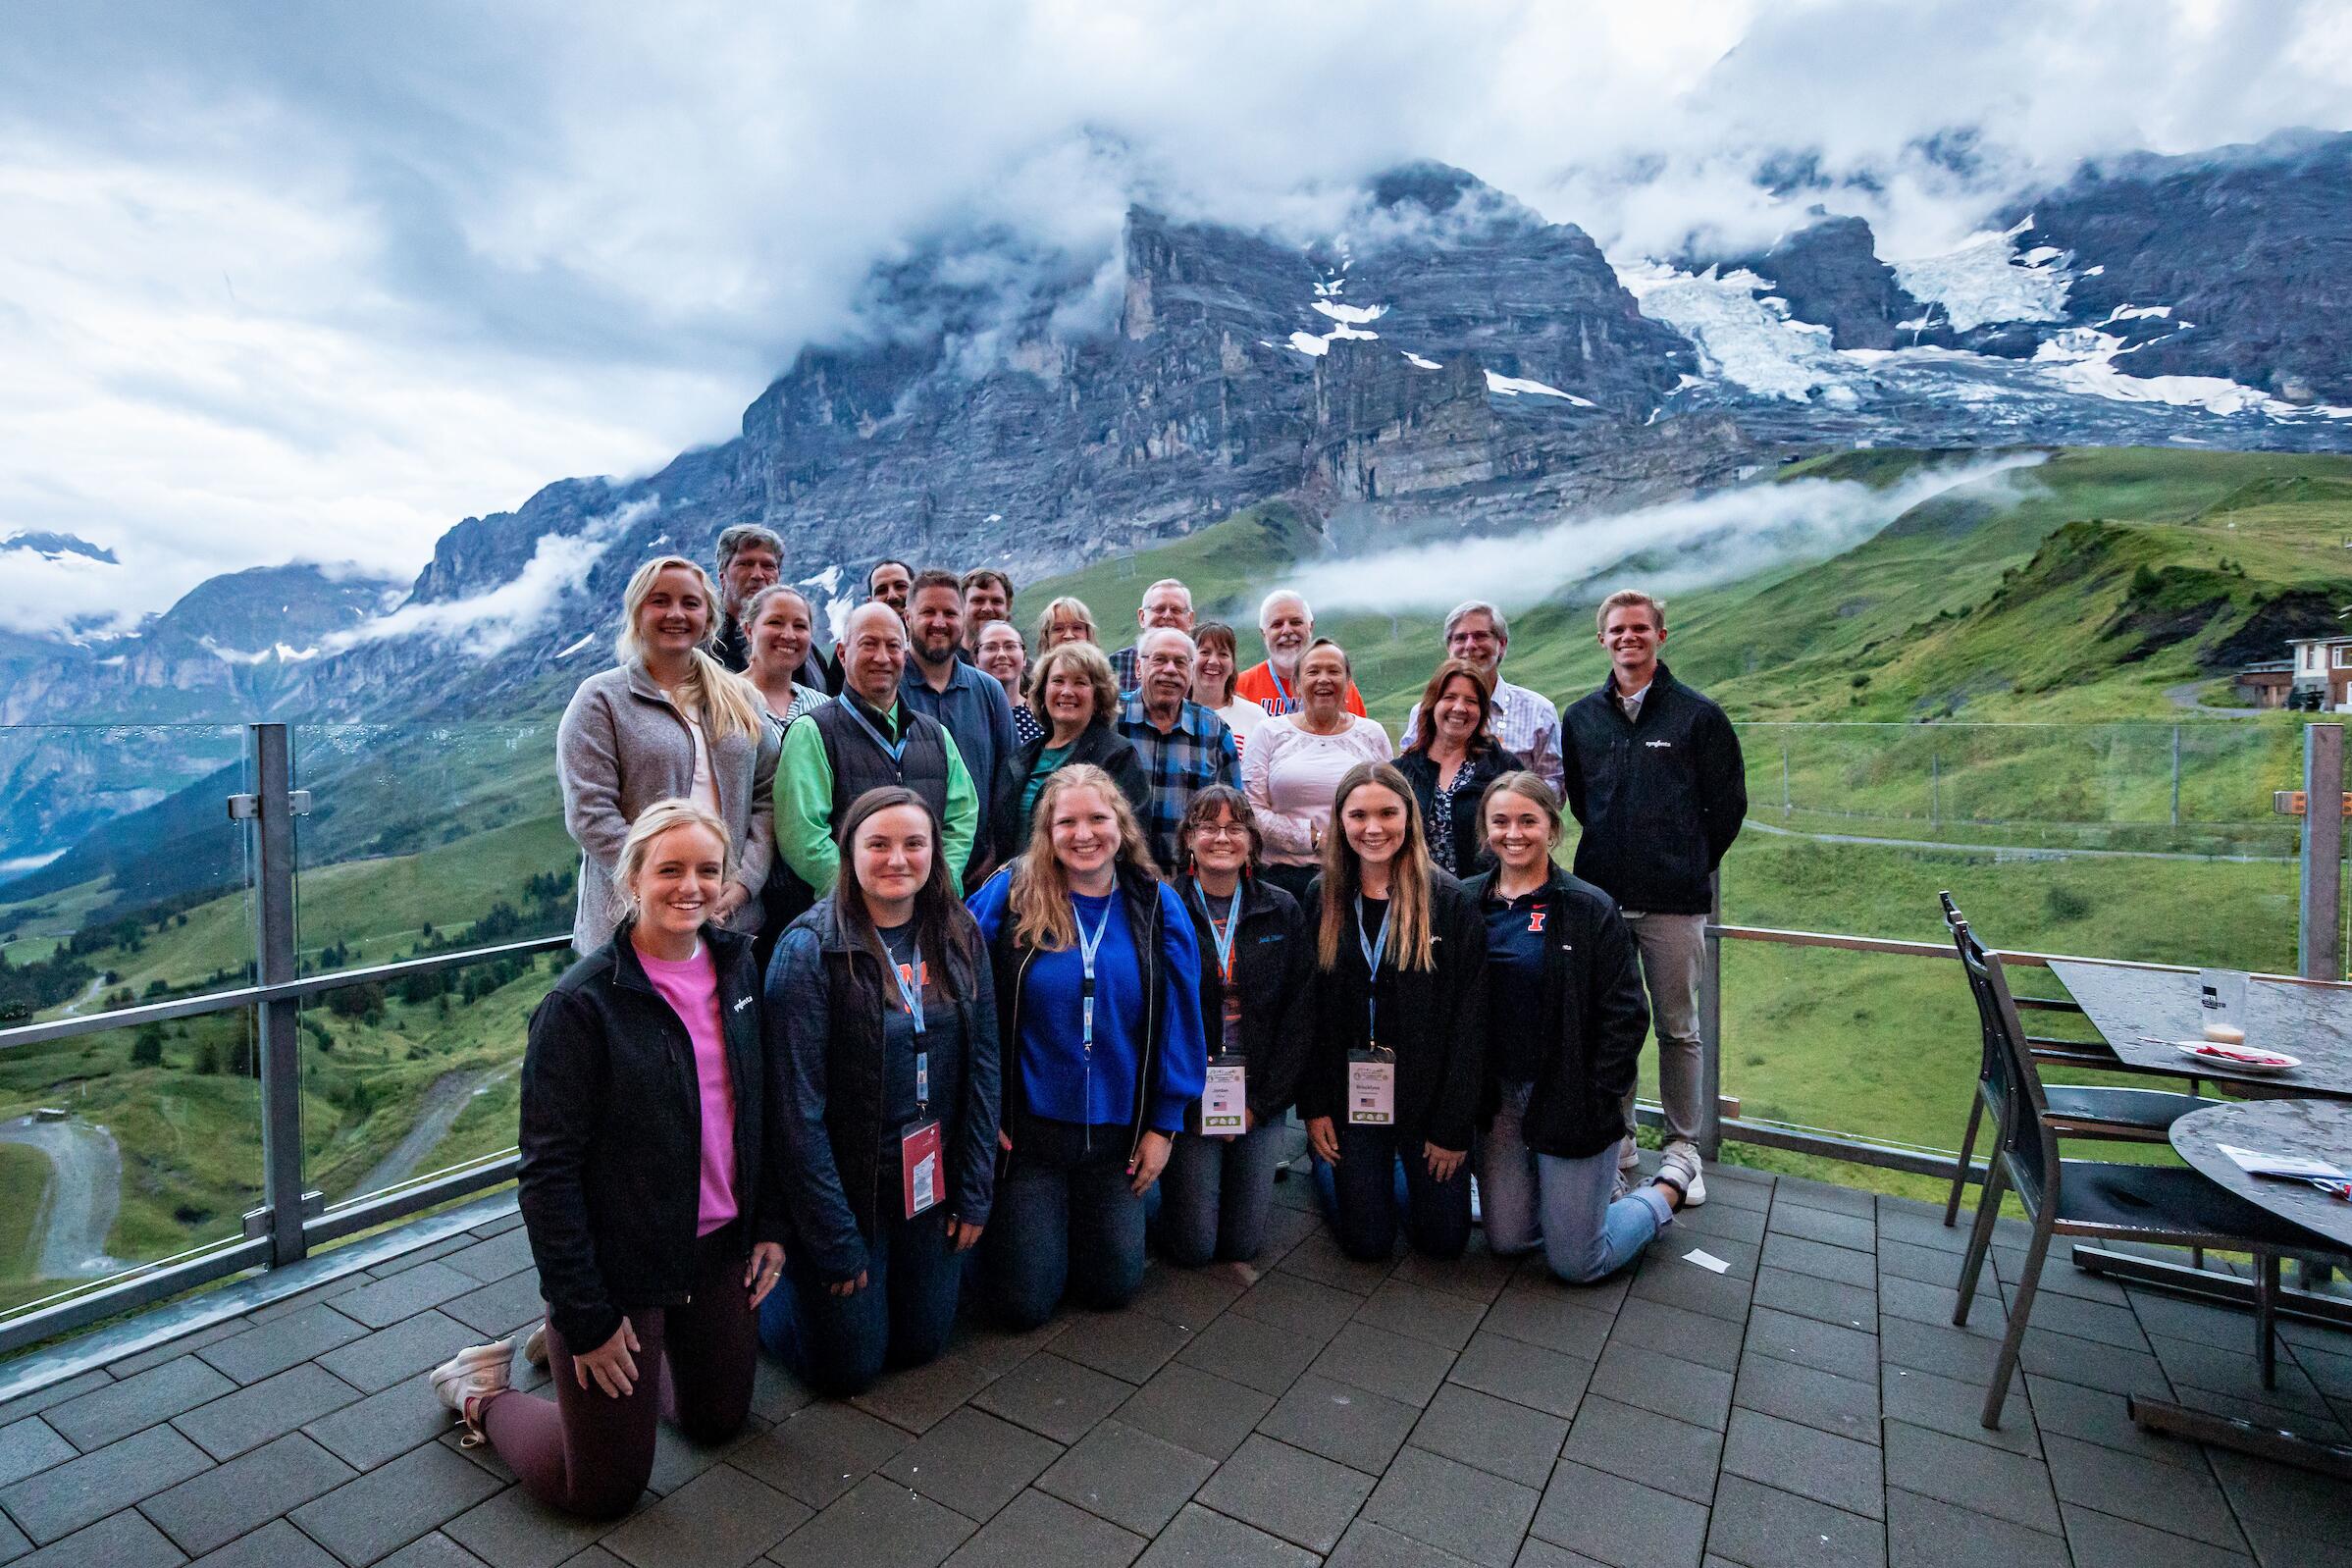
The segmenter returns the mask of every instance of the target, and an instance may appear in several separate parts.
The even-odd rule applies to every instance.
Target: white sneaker
[[[483,1435],[479,1422],[479,1402],[509,1387],[511,1375],[512,1339],[463,1349],[429,1374],[438,1398],[463,1422],[467,1429],[466,1447],[481,1442]]]
[[[547,1367],[549,1359],[547,1344],[547,1323],[543,1320],[532,1328],[524,1343],[523,1354],[526,1362],[535,1367]]]
[[[1679,1157],[1679,1163],[1684,1169],[1677,1172],[1678,1176],[1686,1175],[1683,1208],[1698,1208],[1706,1202],[1700,1159],[1695,1144],[1682,1140],[1677,1140],[1667,1145],[1665,1155]]]

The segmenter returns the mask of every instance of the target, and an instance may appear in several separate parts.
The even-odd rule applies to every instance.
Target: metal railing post
[[[2312,723],[2305,728],[2304,814],[2300,867],[2299,972],[2304,978],[2331,980],[2343,978],[2341,942],[2343,823],[2341,804],[2344,780],[2344,725]]]
[[[1699,1144],[1701,1159],[1710,1165],[1716,1160],[1721,1140],[1721,993],[1722,941],[1714,931],[1722,922],[1721,870],[1710,879],[1710,912],[1699,977],[1699,1021],[1701,1050],[1701,1115]]]
[[[294,901],[296,795],[291,786],[288,730],[282,722],[249,725],[252,794],[231,804],[252,823],[256,981],[263,986],[289,983],[298,977]],[[255,1006],[263,1130],[264,1207],[247,1216],[246,1234],[268,1236],[273,1267],[296,1262],[306,1255],[304,1163],[301,1137],[297,1002],[265,999]]]

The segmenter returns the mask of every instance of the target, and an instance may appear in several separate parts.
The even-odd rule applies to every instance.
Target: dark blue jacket
[[[1712,910],[1711,876],[1744,823],[1748,801],[1742,753],[1733,725],[1718,705],[1674,679],[1661,661],[1634,721],[1626,718],[1616,700],[1614,674],[1563,712],[1563,759],[1567,801],[1582,829],[1573,865],[1577,875],[1610,895],[1623,910],[1659,914],[1703,915]]]
[[[910,657],[899,690],[903,705],[939,722],[951,736],[971,779],[979,810],[973,849],[966,866],[958,868],[966,888],[977,886],[970,873],[1019,852],[994,843],[997,803],[1006,786],[1009,769],[1020,744],[1015,730],[1012,706],[1001,683],[960,659],[955,663],[947,692],[933,691],[916,661]]]
[[[900,1005],[880,959],[867,947],[851,948],[838,921],[838,886],[792,924],[777,947],[766,976],[764,1030],[780,1097],[773,1120],[782,1152],[782,1191],[796,1241],[824,1281],[852,1280],[866,1269],[876,1222],[896,1215],[898,1173],[884,1161],[884,1009]],[[931,1105],[941,1122],[945,1199],[935,1217],[984,1226],[992,1206],[1001,1078],[993,978],[978,930],[960,904],[952,916],[961,948],[925,961],[944,963],[956,988],[964,1048],[962,1057],[932,1049],[929,1062]]]

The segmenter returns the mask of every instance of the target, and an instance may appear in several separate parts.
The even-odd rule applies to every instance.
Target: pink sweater
[[[702,1137],[698,1235],[707,1235],[737,1217],[734,1092],[725,1051],[714,960],[706,947],[699,943],[694,956],[683,962],[662,961],[641,949],[636,951],[649,979],[685,1024],[692,1044],[701,1104]]]
[[[1303,731],[1292,716],[1269,718],[1251,737],[1242,759],[1242,787],[1257,815],[1268,862],[1296,865],[1313,864],[1319,858],[1312,847],[1314,830],[1331,826],[1336,785],[1346,772],[1363,761],[1389,761],[1395,754],[1385,729],[1375,720],[1354,716],[1348,729],[1333,737]]]

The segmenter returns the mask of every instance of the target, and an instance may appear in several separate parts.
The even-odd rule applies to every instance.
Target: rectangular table
[[[2301,1057],[2303,1067],[2279,1073],[2238,1071],[2182,1055],[2169,1044],[2149,1043],[2142,1035],[2166,1041],[2200,1039],[2203,1022],[2198,972],[2125,964],[2071,959],[2052,961],[2050,967],[2118,1058],[2131,1067],[2223,1083],[2240,1092],[2352,1098],[2352,985],[2277,978],[2249,978],[2246,989],[2244,1025],[2249,1045]]]

